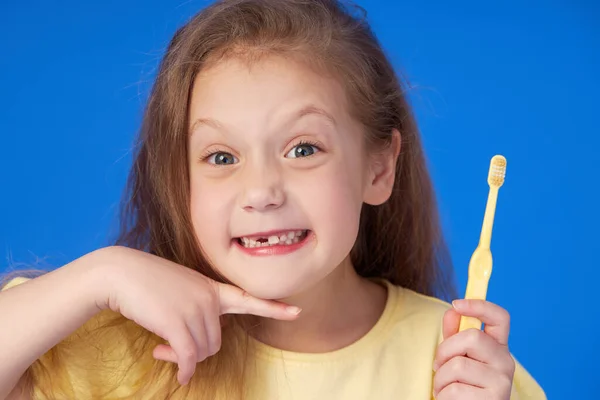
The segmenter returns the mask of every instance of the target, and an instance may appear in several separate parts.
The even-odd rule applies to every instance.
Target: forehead
[[[235,127],[242,127],[247,124],[276,124],[278,120],[286,117],[290,114],[312,111],[335,120],[339,124],[349,123],[350,118],[345,90],[338,80],[303,63],[281,57],[270,57],[252,64],[233,58],[224,60],[211,67],[200,72],[194,82],[190,105],[190,126],[199,119],[224,122]]]

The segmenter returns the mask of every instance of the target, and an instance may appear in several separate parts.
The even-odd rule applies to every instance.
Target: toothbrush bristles
[[[488,178],[488,183],[490,186],[499,187],[503,185],[505,179],[506,171],[506,167],[507,163],[505,157],[500,155],[496,155],[491,160]]]

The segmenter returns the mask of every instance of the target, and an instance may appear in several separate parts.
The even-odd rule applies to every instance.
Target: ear
[[[395,178],[396,166],[401,147],[401,135],[397,129],[393,129],[391,142],[389,146],[381,151],[369,155],[369,170],[368,181],[365,189],[364,202],[371,205],[380,205],[387,201],[391,195],[393,189]]]

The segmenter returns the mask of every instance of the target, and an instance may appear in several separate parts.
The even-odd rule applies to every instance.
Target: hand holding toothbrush
[[[510,400],[515,363],[508,349],[508,339],[510,327],[510,317],[506,310],[486,300],[487,289],[492,270],[492,254],[490,248],[492,230],[499,187],[503,186],[506,169],[506,159],[502,156],[496,156],[491,159],[488,180],[490,189],[479,243],[470,260],[468,280],[465,299],[453,301],[453,309],[449,309],[443,317],[443,341],[438,348],[433,368],[436,372],[433,384],[433,395],[438,400],[473,400],[477,399],[496,400]],[[481,330],[482,321],[485,325],[485,330]]]
[[[454,308],[448,310],[444,316],[443,325],[443,333],[444,341],[439,345],[434,363],[435,376],[434,381],[434,395],[437,400],[509,400],[515,368],[515,363],[508,349],[508,340],[510,325],[510,318],[508,312],[499,306],[485,300],[469,299],[461,299],[453,302]],[[472,328],[459,332],[460,320],[462,316],[474,317],[486,324],[484,331]]]

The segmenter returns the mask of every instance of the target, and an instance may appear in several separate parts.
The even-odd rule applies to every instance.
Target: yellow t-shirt
[[[253,400],[275,399],[280,400],[350,400],[383,399],[431,400],[433,376],[432,366],[437,346],[441,339],[442,315],[451,306],[440,300],[392,285],[384,281],[389,293],[384,311],[377,323],[367,334],[354,343],[342,349],[328,353],[312,354],[283,351],[255,341],[255,364],[262,379],[249,381],[247,398]],[[545,400],[546,396],[541,388],[521,365],[517,363],[511,400]],[[85,376],[74,376],[77,386],[85,393]],[[9,283],[8,287],[24,281],[20,279]]]

